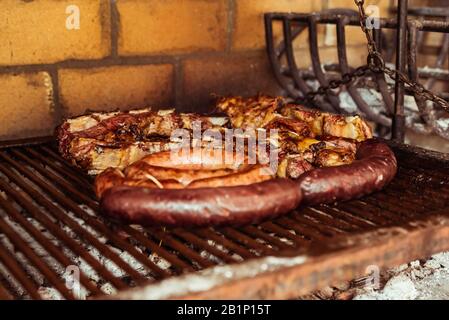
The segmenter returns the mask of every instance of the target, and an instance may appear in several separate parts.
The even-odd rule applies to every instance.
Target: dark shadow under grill
[[[70,289],[66,281],[74,267],[80,271],[81,297],[93,297],[116,292],[123,293],[127,288],[149,286],[165,279],[199,271],[219,265],[231,265],[231,269],[267,256],[284,257],[308,256],[307,261],[300,270],[290,266],[256,274],[247,281],[240,281],[238,292],[232,289],[235,283],[226,289],[226,285],[233,282],[239,274],[229,276],[228,282],[220,284],[221,289],[198,292],[189,296],[249,298],[291,297],[294,288],[303,291],[316,289],[333,281],[362,275],[361,270],[373,262],[385,267],[440,250],[449,248],[447,233],[445,219],[449,202],[449,162],[442,155],[399,145],[394,146],[400,167],[396,178],[385,190],[363,198],[330,206],[326,205],[299,209],[286,216],[257,225],[235,228],[176,229],[172,230],[143,228],[136,226],[124,226],[110,222],[97,215],[98,205],[93,192],[91,178],[68,164],[57,154],[52,141],[31,145],[5,146],[0,149],[0,299],[13,298],[31,298],[36,299],[53,297],[80,298],[79,294]],[[397,252],[402,241],[408,239],[416,245],[407,252]],[[322,268],[335,256],[352,268],[337,264]],[[361,251],[377,248],[379,257]],[[252,290],[245,291],[242,286],[253,286]],[[438,223],[428,223],[439,217]],[[280,285],[286,290],[280,292]]]

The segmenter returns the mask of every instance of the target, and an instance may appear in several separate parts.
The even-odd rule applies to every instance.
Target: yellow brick
[[[366,37],[362,30],[361,30],[360,26],[345,26],[345,40],[346,45],[350,45],[365,44],[367,43]],[[323,33],[324,38],[322,43],[326,46],[333,46],[337,45],[336,25],[325,25],[325,30]]]
[[[14,139],[35,136],[42,136],[51,134],[54,126],[54,110],[52,98],[53,94],[52,82],[49,74],[45,72],[37,73],[25,73],[14,75],[6,74],[0,76],[0,139]]]
[[[0,49],[0,65],[13,65],[47,63],[70,59],[82,59],[99,58],[109,55],[110,47],[110,25],[109,4],[107,0],[36,0],[32,1],[2,0],[0,4],[0,41],[2,45]],[[75,3],[80,10],[80,30],[67,30],[66,25],[66,20],[69,16],[66,12],[66,7]]]
[[[423,45],[430,48],[433,47],[433,49],[439,52],[442,48],[443,41],[445,34],[441,33],[433,32],[425,32],[424,34],[424,38]]]
[[[234,33],[233,38],[233,49],[250,49],[261,48],[265,46],[265,38],[263,14],[267,12],[294,12],[305,13],[320,10],[320,1],[277,0],[236,0]],[[276,24],[273,29],[276,41],[281,35],[281,24]],[[301,41],[308,38],[305,34],[304,39],[301,35]]]
[[[226,0],[167,0],[163,1],[155,0],[118,0],[117,5],[120,17],[119,54],[124,55],[135,55],[159,53],[171,53],[207,50],[221,50],[225,48],[226,42],[226,29],[227,23]]]
[[[357,67],[361,65],[366,64],[367,51],[366,46],[362,45],[355,46],[348,46],[346,52],[347,53],[348,65],[352,67]],[[321,64],[338,64],[338,52],[336,47],[323,47],[319,49],[319,55]],[[299,49],[294,53],[298,68],[303,68],[307,69],[312,67],[310,53],[308,49]]]
[[[417,63],[419,67],[435,67],[437,62],[437,55],[433,53],[420,53],[418,59]],[[448,66],[448,62],[446,58],[442,67],[442,68],[447,70]],[[441,50],[441,48],[439,48],[437,49]]]
[[[364,34],[359,26],[347,26],[345,29],[346,44],[349,45],[366,44],[366,38]],[[385,18],[389,16],[389,4],[390,0],[368,0],[365,4],[365,9],[367,10],[369,5],[373,5],[378,7],[380,16],[381,18]],[[356,12],[358,9],[353,0],[329,0],[327,7],[329,9],[339,9],[337,8],[352,9]],[[336,29],[334,25],[327,25],[326,28],[324,42],[325,45],[330,46],[336,45]]]
[[[358,8],[355,3],[354,0],[328,0],[327,4],[327,8],[330,9],[341,8],[352,9],[356,11],[358,10]],[[378,6],[379,8],[380,13],[381,17],[385,17],[389,15],[388,11],[390,4],[390,0],[366,0],[364,5],[365,9],[370,5]]]
[[[172,90],[173,68],[171,65],[142,65],[138,66],[120,66],[106,67],[91,69],[64,69],[59,71],[59,81],[60,101],[63,107],[65,116],[72,116],[84,114],[87,110],[100,111],[107,111],[119,109],[126,110],[150,106],[168,106],[172,104],[173,88]]]

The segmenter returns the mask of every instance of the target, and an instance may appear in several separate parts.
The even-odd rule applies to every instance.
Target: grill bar
[[[91,188],[92,186],[90,182],[70,170],[67,170],[67,168],[62,167],[49,159],[43,156],[39,153],[28,147],[24,148],[31,156],[39,160],[43,165],[47,166],[56,171],[56,173],[57,173],[70,179],[71,181],[76,183],[76,186],[83,188]]]
[[[47,156],[42,158],[45,159],[48,157],[49,161],[51,159],[50,163],[57,163],[61,166],[62,172],[66,173],[69,176],[75,176],[79,179],[81,180],[83,186],[90,186],[91,182],[88,177],[84,173],[77,170],[72,167],[73,166],[68,165],[66,161],[58,154],[47,146],[43,145],[43,146],[39,148],[35,148],[37,152],[35,153],[39,154],[43,154]],[[29,148],[29,150],[33,150],[34,149]]]
[[[295,245],[299,247],[306,244],[306,241],[301,237],[287,229],[286,228],[272,222],[266,222],[261,224],[262,229],[266,230],[266,231],[274,233],[278,235],[278,237],[285,238],[291,240]]]
[[[346,29],[352,26],[360,26],[359,14],[357,10],[343,9],[327,9],[320,12],[308,13],[268,13],[264,14],[267,53],[276,79],[290,97],[298,102],[305,103],[328,112],[349,113],[361,113],[369,120],[378,124],[377,129],[380,136],[391,136],[396,140],[403,141],[405,128],[404,101],[404,93],[415,96],[418,108],[408,119],[407,125],[414,131],[421,133],[434,133],[444,138],[448,138],[447,130],[437,117],[431,115],[439,109],[435,106],[426,106],[425,101],[398,81],[393,88],[387,83],[385,74],[369,72],[358,81],[350,81],[338,90],[327,90],[313,99],[304,99],[317,84],[322,88],[343,79],[355,69],[348,64]],[[410,79],[418,82],[424,78],[426,88],[432,89],[437,80],[447,80],[447,71],[441,69],[447,60],[449,48],[449,20],[443,21],[423,14],[407,20],[407,0],[398,1],[397,19],[377,19],[373,35],[380,53],[383,43],[394,41],[397,46],[384,46],[383,54],[387,62],[391,62],[396,48],[397,54],[396,69],[408,72]],[[318,29],[325,26],[335,28],[337,61],[322,66],[318,48],[319,42]],[[435,50],[437,58],[430,72],[417,66],[419,55],[427,54],[430,48],[424,41],[424,34],[429,32],[442,34],[440,49]],[[299,68],[299,60],[303,59],[302,54],[294,50],[295,42],[300,42],[299,37],[308,31],[308,53],[311,63],[311,68]],[[369,95],[360,89],[368,88],[378,90],[384,104],[373,109],[369,102]],[[348,93],[356,107],[356,112],[341,107],[344,97],[340,93]],[[274,26],[282,28],[282,38],[277,37],[273,34]],[[445,99],[449,96],[447,92],[439,92],[440,96]],[[391,30],[395,29],[395,39],[390,39]]]
[[[0,149],[0,299],[12,298],[27,298],[38,299],[47,298],[41,289],[52,288],[68,300],[76,297],[65,285],[64,272],[69,266],[80,266],[80,284],[87,295],[93,297],[138,286],[147,286],[171,277],[182,276],[225,264],[233,270],[246,263],[269,256],[282,257],[312,253],[318,255],[325,253],[322,248],[333,251],[332,245],[337,239],[348,238],[399,226],[407,230],[412,230],[434,216],[434,211],[444,215],[449,201],[449,166],[447,160],[399,145],[396,149],[400,167],[397,177],[385,190],[361,199],[337,204],[298,209],[286,216],[256,225],[235,228],[167,229],[126,226],[103,220],[98,214],[98,204],[93,193],[91,179],[63,160],[50,141],[35,145],[15,145]]]
[[[11,228],[3,219],[0,219],[0,228],[5,235],[6,235],[13,245],[13,246],[19,250],[34,267],[42,273],[45,277],[65,298],[70,299],[75,299],[71,292],[66,288],[61,280],[55,272],[47,264],[43,262],[40,258],[28,245],[21,237],[18,233]],[[11,205],[9,205],[4,207],[6,209]]]
[[[5,208],[6,213],[8,214],[10,218],[18,223],[44,248],[66,268],[74,264],[72,261],[62,254],[60,250],[53,244],[19,212],[2,198],[0,198],[0,205]],[[33,212],[34,217],[40,216],[40,213],[32,206],[17,192],[0,180],[0,187],[16,200],[29,212]],[[84,274],[80,274],[80,278],[81,284],[85,286],[89,291],[95,294],[99,294],[100,292]]]
[[[151,231],[151,235],[155,237],[162,244],[171,248],[172,249],[182,253],[182,255],[186,257],[188,261],[194,262],[202,268],[209,267],[213,265],[213,263],[204,258],[199,254],[192,249],[186,246],[181,242],[176,239],[168,234],[158,230],[154,229]]]
[[[12,298],[12,297],[1,284],[0,287],[0,300],[11,300]]]
[[[19,166],[8,156],[0,153],[0,157],[6,160],[17,169],[26,175],[31,180],[51,194],[61,204],[77,215],[77,217],[83,220],[92,228],[99,231],[110,239],[116,246],[128,251],[130,254],[156,272],[158,276],[163,277],[167,276],[167,274],[142,255],[133,247],[118,237],[109,229],[105,225],[100,223],[81,209],[77,204],[53,188],[46,182],[35,177],[28,169]],[[59,210],[55,210],[54,213],[57,213],[57,218],[62,220],[76,232],[90,243],[94,244],[105,256],[130,275],[134,281],[139,282],[146,281],[143,277],[126,263],[116,254],[98,240],[90,233],[81,228],[74,219],[69,217]],[[89,202],[91,209],[97,209],[98,205],[85,195],[82,195],[81,200],[85,200]],[[59,182],[59,179],[52,179],[57,177],[50,173],[49,176],[49,181],[55,181]],[[71,186],[68,190],[70,192],[74,190]],[[14,151],[14,154],[21,155],[20,153]],[[61,185],[66,186],[65,180]]]
[[[112,283],[118,288],[124,288],[124,285],[119,281],[96,260],[90,254],[86,254],[86,250],[55,225],[53,221],[45,215],[38,213],[33,216],[40,223],[41,223],[57,237],[64,242],[64,245],[71,249],[75,253],[81,257],[93,267],[97,270],[104,271],[105,278]],[[32,189],[18,176],[9,171],[0,163],[0,170],[13,181],[25,191],[27,192],[30,197],[34,197],[35,201],[37,202],[55,215],[57,220],[64,221],[64,212],[59,215],[56,214],[61,210],[49,201],[38,194]],[[27,213],[33,214],[36,210],[31,210]],[[27,204],[26,207],[30,208],[32,204]],[[62,217],[62,219],[58,218]]]
[[[41,298],[38,292],[38,288],[36,285],[28,276],[22,269],[20,265],[6,248],[6,247],[0,244],[0,260],[2,263],[14,277],[30,294],[30,296],[34,299],[40,300]],[[3,290],[6,295],[6,291],[4,288]]]
[[[201,229],[195,232],[198,234],[206,238],[221,244],[227,248],[232,252],[234,252],[241,256],[243,258],[252,258],[256,256],[255,254],[251,252],[245,247],[243,247],[226,238],[222,235],[217,234],[215,231],[207,230],[201,230]]]
[[[226,263],[231,263],[236,262],[236,260],[224,252],[215,247],[211,245],[206,241],[200,238],[196,235],[192,233],[182,229],[173,230],[173,234],[179,238],[183,239],[183,240],[191,243],[198,248],[203,249],[209,252],[213,255],[218,258],[222,261]]]

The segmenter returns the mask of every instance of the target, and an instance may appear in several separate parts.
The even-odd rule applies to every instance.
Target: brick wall
[[[208,111],[211,93],[252,95],[261,92],[272,94],[282,93],[275,81],[266,58],[262,14],[268,11],[285,11],[308,12],[337,7],[355,8],[352,0],[124,0],[1,0],[0,8],[0,139],[8,139],[51,134],[55,126],[65,117],[83,114],[88,110],[104,110],[137,108],[145,106],[164,107],[176,106],[180,110]],[[350,45],[350,56],[354,64],[364,61],[364,40],[356,28],[348,34]],[[331,60],[335,55],[335,40],[330,29],[322,28],[320,32],[320,47],[324,46],[322,60]],[[307,65],[304,37],[300,37],[294,45],[303,65]],[[71,30],[65,26],[75,21],[71,5],[80,9],[80,28]],[[368,2],[380,5],[382,10],[386,10],[390,0],[373,0]]]

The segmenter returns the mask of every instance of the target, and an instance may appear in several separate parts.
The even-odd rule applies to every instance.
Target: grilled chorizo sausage
[[[297,207],[301,201],[301,192],[297,185],[294,181],[283,178],[278,178],[246,186],[216,187],[193,189],[153,189],[129,186],[117,186],[106,190],[101,199],[101,208],[104,215],[128,223],[145,225],[183,226],[239,225],[255,223],[267,218],[272,218],[288,212]]]
[[[371,139],[360,143],[356,155],[356,160],[350,164],[333,167],[325,167],[316,169],[305,173],[299,177],[298,182],[300,188],[303,194],[303,203],[309,205],[321,203],[331,203],[336,201],[353,199],[381,189],[392,180],[396,173],[397,169],[397,162],[393,152],[385,143],[375,139]]]
[[[146,225],[187,226],[234,225],[253,223],[291,211],[301,203],[309,205],[345,200],[359,197],[382,188],[392,180],[397,170],[397,163],[394,154],[386,144],[378,140],[371,139],[360,143],[355,160],[352,164],[317,169],[304,173],[296,181],[280,178],[259,182],[252,180],[255,168],[250,169],[245,173],[239,173],[235,176],[213,177],[199,180],[192,182],[190,187],[179,189],[158,189],[153,186],[136,186],[133,179],[121,185],[115,184],[104,191],[101,197],[101,206],[103,214],[125,222]],[[228,178],[232,179],[240,177],[245,181],[232,182],[219,180]]]

